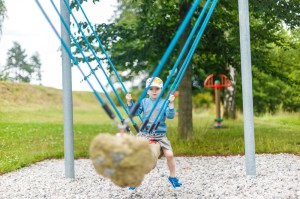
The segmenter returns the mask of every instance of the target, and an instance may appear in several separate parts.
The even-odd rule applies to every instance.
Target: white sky
[[[21,47],[26,50],[26,53],[30,58],[35,52],[39,52],[42,65],[42,85],[44,86],[62,89],[62,80],[61,53],[59,52],[60,42],[44,16],[34,0],[6,0],[5,3],[7,10],[7,17],[3,23],[2,34],[0,37],[0,67],[4,66],[6,62],[8,49],[13,48],[13,41],[20,43]],[[89,3],[90,4],[84,3],[83,8],[89,20],[92,24],[97,23],[107,23],[112,16],[115,10],[116,0],[101,0],[100,3],[95,4]],[[80,91],[84,90],[91,91],[91,89],[86,82],[80,82],[82,75],[76,67],[72,67],[72,84],[73,90]],[[60,33],[60,21],[50,2],[51,1],[39,0],[58,32]],[[60,0],[55,0],[57,6],[60,11]],[[76,19],[80,22],[80,16]],[[94,89],[98,90],[100,89],[96,88]]]

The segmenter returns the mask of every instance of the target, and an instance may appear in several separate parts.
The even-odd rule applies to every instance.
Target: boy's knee
[[[174,156],[172,151],[165,151],[165,153],[164,154],[167,159],[172,159]]]

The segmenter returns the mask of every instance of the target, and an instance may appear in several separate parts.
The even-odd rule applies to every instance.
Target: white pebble
[[[135,192],[130,194],[127,192],[128,188],[121,188],[115,185],[108,179],[98,175],[94,169],[91,160],[87,159],[83,159],[75,160],[75,179],[69,179],[65,178],[64,160],[48,160],[34,164],[30,166],[11,173],[0,175],[0,199],[21,198],[76,198],[80,199],[101,198],[186,198],[192,199],[197,198],[300,198],[300,157],[295,155],[285,154],[262,154],[256,156],[256,176],[246,176],[244,156],[212,157],[201,156],[199,157],[175,157],[177,174],[183,185],[180,189],[174,191],[167,179],[169,175],[165,158],[160,159],[157,164],[157,168],[146,175],[141,185],[137,188]]]

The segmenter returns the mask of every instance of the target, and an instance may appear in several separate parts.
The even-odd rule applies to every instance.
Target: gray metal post
[[[239,8],[239,16],[240,38],[241,60],[242,82],[243,105],[244,125],[245,154],[246,160],[246,174],[254,176],[256,175],[255,156],[255,147],[254,130],[253,107],[252,84],[251,56],[250,45],[250,38],[249,13],[248,0],[238,0]]]
[[[72,105],[73,107],[72,96],[72,78],[71,63],[71,59],[62,44],[61,50],[62,48],[62,66],[63,100],[64,124],[64,147],[65,169],[65,178],[75,178],[74,165],[74,146],[73,123],[73,112]],[[60,4],[61,14],[66,23],[70,25],[70,15],[66,6],[64,0],[60,0]],[[70,37],[62,22],[61,23],[61,38],[65,41],[66,45],[70,48]],[[70,2],[67,0],[68,4]]]

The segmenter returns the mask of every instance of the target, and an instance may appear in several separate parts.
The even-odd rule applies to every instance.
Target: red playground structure
[[[214,80],[214,74],[212,74],[208,76],[204,82],[204,87],[209,88],[214,88],[215,97],[216,115],[214,127],[218,128],[223,127],[222,121],[224,120],[221,117],[220,92],[221,88],[223,88],[231,86],[231,82],[227,77],[226,75],[222,74],[221,73],[220,78],[221,80],[218,79]]]

